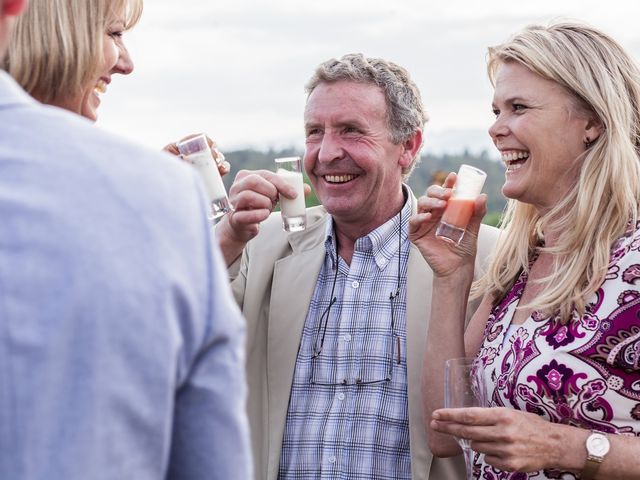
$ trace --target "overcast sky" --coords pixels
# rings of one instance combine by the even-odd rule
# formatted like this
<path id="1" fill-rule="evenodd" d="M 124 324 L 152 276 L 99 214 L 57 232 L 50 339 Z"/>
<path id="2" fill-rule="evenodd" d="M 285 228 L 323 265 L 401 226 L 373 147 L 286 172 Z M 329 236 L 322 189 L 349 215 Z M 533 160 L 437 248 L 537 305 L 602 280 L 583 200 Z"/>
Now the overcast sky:
<path id="1" fill-rule="evenodd" d="M 305 99 L 304 84 L 319 62 L 351 52 L 386 58 L 406 67 L 421 90 L 430 119 L 426 128 L 425 151 L 434 153 L 487 150 L 494 153 L 486 131 L 492 120 L 491 105 L 492 91 L 485 72 L 485 47 L 502 41 L 525 25 L 561 18 L 585 21 L 609 33 L 640 60 L 640 2 L 629 0 L 475 0 L 399 0 L 383 2 L 375 0 L 183 0 L 146 0 L 142 21 L 124 36 L 137 68 L 129 77 L 116 76 L 103 98 L 97 125 L 156 148 L 189 133 L 204 131 L 217 140 L 222 151 L 251 147 L 260 149 L 303 146 L 302 117 Z"/>

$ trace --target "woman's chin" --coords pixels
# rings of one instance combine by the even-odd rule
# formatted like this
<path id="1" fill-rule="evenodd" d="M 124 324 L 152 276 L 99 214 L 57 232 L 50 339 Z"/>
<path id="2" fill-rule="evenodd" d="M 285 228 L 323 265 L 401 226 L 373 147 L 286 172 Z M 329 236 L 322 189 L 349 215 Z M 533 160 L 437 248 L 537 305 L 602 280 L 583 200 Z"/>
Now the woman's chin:
<path id="1" fill-rule="evenodd" d="M 520 200 L 522 196 L 522 191 L 514 186 L 507 183 L 508 184 L 503 185 L 502 190 L 502 195 L 506 198 L 512 200 Z"/>
<path id="2" fill-rule="evenodd" d="M 93 122 L 96 122 L 98 117 L 98 109 L 100 105 L 100 99 L 96 92 L 91 92 L 88 96 L 83 103 L 80 113 L 82 116 Z"/>

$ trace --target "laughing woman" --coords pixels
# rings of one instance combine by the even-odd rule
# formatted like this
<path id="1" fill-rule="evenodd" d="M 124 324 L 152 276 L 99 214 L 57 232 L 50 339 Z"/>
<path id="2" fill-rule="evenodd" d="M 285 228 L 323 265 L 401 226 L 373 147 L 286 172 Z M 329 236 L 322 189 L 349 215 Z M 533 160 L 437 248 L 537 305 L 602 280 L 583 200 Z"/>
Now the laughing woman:
<path id="1" fill-rule="evenodd" d="M 419 202 L 419 213 L 411 221 L 411 237 L 434 270 L 432 310 L 429 330 L 424 379 L 425 414 L 430 446 L 435 455 L 448 456 L 460 451 L 451 435 L 469 439 L 476 454 L 474 474 L 477 479 L 547 479 L 640 478 L 640 373 L 640 234 L 638 212 L 640 201 L 640 72 L 632 59 L 612 38 L 588 26 L 562 23 L 529 27 L 503 44 L 490 49 L 488 69 L 495 89 L 493 107 L 496 119 L 489 132 L 507 167 L 503 193 L 509 200 L 502 237 L 487 274 L 474 289 L 485 298 L 464 332 L 464 306 L 472 283 L 475 235 L 467 235 L 460 248 L 436 238 L 434 233 L 456 177 L 450 174 L 443 187 L 432 186 Z M 475 356 L 488 387 L 490 408 L 442 409 L 444 360 L 449 357 Z M 483 196 L 477 201 L 471 234 L 477 231 L 487 201 Z"/>
<path id="2" fill-rule="evenodd" d="M 143 9 L 143 0 L 30 0 L 26 10 L 16 23 L 4 67 L 28 93 L 41 102 L 69 110 L 93 121 L 97 120 L 101 97 L 105 93 L 114 75 L 127 75 L 133 72 L 133 62 L 124 42 L 124 34 L 138 23 Z M 221 161 L 217 166 L 223 176 L 231 170 L 228 162 Z M 178 155 L 174 142 L 164 147 L 167 152 Z M 219 155 L 214 142 L 208 138 L 215 159 Z"/>
<path id="3" fill-rule="evenodd" d="M 129 75 L 133 70 L 133 63 L 124 43 L 123 34 L 137 23 L 141 15 L 143 4 L 142 0 L 31 0 L 24 14 L 17 21 L 6 60 L 5 68 L 27 92 L 39 101 L 72 111 L 93 121 L 97 120 L 100 101 L 100 95 L 105 93 L 114 74 Z"/>

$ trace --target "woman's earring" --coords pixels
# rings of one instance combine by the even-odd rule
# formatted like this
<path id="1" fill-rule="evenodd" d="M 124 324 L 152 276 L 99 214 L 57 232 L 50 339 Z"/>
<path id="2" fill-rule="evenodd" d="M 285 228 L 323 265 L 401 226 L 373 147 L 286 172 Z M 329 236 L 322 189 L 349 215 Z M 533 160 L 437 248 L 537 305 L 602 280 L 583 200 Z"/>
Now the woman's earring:
<path id="1" fill-rule="evenodd" d="M 596 141 L 594 140 L 592 141 L 588 136 L 584 142 L 585 148 L 585 149 L 589 149 L 593 144 Z"/>

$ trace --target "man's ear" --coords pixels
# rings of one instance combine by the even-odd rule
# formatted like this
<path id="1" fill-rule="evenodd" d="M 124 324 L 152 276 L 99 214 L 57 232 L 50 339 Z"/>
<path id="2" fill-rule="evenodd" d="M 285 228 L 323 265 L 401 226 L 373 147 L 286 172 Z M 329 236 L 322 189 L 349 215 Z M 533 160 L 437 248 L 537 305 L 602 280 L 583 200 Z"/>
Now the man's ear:
<path id="1" fill-rule="evenodd" d="M 415 157 L 422 145 L 422 130 L 418 129 L 402 144 L 403 148 L 403 151 L 399 160 L 401 167 L 405 168 L 409 166 Z"/>
<path id="2" fill-rule="evenodd" d="M 27 0 L 0 0 L 0 10 L 3 16 L 17 16 L 22 13 L 27 4 Z"/>

